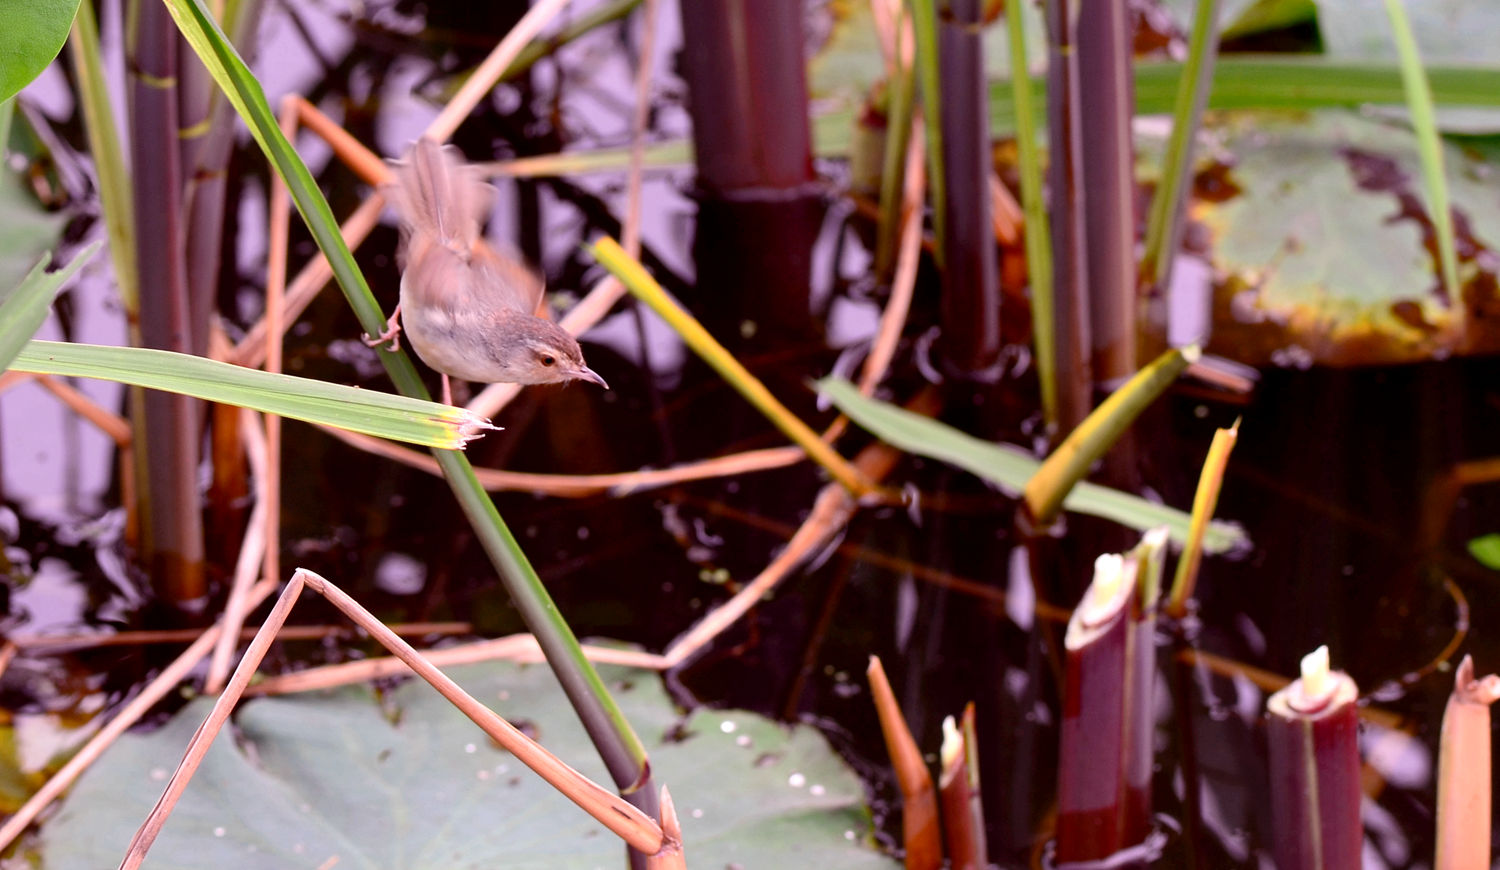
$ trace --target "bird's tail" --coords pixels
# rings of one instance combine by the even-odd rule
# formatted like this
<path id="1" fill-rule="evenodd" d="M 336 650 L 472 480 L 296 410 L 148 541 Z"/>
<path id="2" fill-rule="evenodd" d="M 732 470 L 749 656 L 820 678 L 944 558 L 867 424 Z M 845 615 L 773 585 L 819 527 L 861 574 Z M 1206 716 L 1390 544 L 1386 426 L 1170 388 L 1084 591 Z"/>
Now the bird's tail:
<path id="1" fill-rule="evenodd" d="M 408 236 L 427 235 L 434 241 L 468 258 L 480 236 L 481 226 L 490 211 L 496 190 L 482 178 L 477 168 L 466 163 L 457 148 L 442 145 L 424 136 L 412 146 L 404 160 L 390 163 L 394 180 L 384 191 L 400 215 Z"/>

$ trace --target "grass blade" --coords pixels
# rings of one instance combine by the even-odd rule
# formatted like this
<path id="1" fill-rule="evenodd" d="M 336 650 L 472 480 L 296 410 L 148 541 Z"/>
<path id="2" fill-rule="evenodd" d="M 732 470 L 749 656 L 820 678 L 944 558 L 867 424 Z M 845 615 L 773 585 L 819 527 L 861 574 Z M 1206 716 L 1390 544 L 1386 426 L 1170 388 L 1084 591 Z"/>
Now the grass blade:
<path id="1" fill-rule="evenodd" d="M 1033 334 L 1044 416 L 1049 425 L 1055 425 L 1057 419 L 1056 348 L 1050 228 L 1047 216 L 1034 105 L 1032 101 L 1033 83 L 1027 65 L 1021 0 L 1006 0 L 1006 23 L 1009 39 L 1011 71 L 1010 87 L 1017 146 L 1021 196 L 1025 220 L 1024 242 L 1032 305 Z"/>
<path id="2" fill-rule="evenodd" d="M 1161 179 L 1153 195 L 1140 271 L 1145 285 L 1165 286 L 1179 244 L 1185 192 L 1192 165 L 1192 146 L 1209 92 L 1218 45 L 1217 27 L 1219 0 L 1198 0 L 1195 10 L 1188 56 L 1179 81 L 1173 112 L 1173 125 L 1163 162 Z"/>
<path id="3" fill-rule="evenodd" d="M 408 397 L 242 367 L 187 354 L 143 348 L 117 347 L 34 340 L 17 354 L 10 368 L 28 372 L 101 379 L 176 393 L 413 444 L 455 450 L 490 427 L 487 421 L 462 408 Z"/>
<path id="4" fill-rule="evenodd" d="M 69 50 L 75 69 L 79 97 L 90 154 L 93 158 L 100 188 L 99 193 L 109 245 L 110 254 L 122 301 L 127 311 L 133 314 L 138 310 L 138 275 L 133 225 L 133 192 L 105 80 L 97 27 L 92 4 L 85 3 L 80 5 L 69 40 Z"/>
<path id="5" fill-rule="evenodd" d="M 928 173 L 929 194 L 932 202 L 932 219 L 935 243 L 934 256 L 939 268 L 943 268 L 946 249 L 946 199 L 943 138 L 941 121 L 942 96 L 938 71 L 936 5 L 932 0 L 909 0 L 908 7 L 911 14 L 915 47 L 914 68 L 921 92 L 922 112 L 925 127 L 929 168 Z"/>
<path id="6" fill-rule="evenodd" d="M 817 381 L 817 389 L 855 422 L 888 443 L 910 453 L 943 461 L 964 469 L 988 481 L 1010 497 L 1017 497 L 1042 464 L 1017 446 L 986 442 L 932 419 L 859 394 L 853 384 L 834 376 Z M 1191 518 L 1185 512 L 1083 480 L 1073 487 L 1063 502 L 1063 509 L 1104 518 L 1143 532 L 1161 524 L 1167 526 L 1174 542 L 1185 543 Z M 1206 531 L 1202 545 L 1207 552 L 1217 554 L 1248 547 L 1248 537 L 1237 524 L 1213 520 Z"/>
<path id="7" fill-rule="evenodd" d="M 1437 129 L 1432 91 L 1422 66 L 1418 48 L 1401 0 L 1386 0 L 1386 8 L 1397 46 L 1406 101 L 1417 138 L 1420 161 L 1429 200 L 1429 213 L 1434 227 L 1443 283 L 1447 291 L 1449 302 L 1458 313 L 1464 311 L 1458 282 L 1455 235 L 1445 174 L 1441 140 Z"/>

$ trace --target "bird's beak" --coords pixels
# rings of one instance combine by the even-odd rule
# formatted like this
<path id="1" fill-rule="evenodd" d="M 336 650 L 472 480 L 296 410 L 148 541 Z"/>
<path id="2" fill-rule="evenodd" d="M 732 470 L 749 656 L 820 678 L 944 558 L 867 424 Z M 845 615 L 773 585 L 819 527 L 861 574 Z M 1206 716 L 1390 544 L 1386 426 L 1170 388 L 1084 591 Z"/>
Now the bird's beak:
<path id="1" fill-rule="evenodd" d="M 609 389 L 607 382 L 598 374 L 586 366 L 583 366 L 574 376 L 575 378 L 592 382 L 607 390 Z"/>

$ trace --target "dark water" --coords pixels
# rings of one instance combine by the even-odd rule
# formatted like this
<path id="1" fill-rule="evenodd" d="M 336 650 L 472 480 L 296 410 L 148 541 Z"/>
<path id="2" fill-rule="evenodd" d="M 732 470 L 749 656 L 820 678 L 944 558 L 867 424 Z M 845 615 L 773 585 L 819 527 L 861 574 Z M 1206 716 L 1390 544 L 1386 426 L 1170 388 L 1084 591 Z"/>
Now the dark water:
<path id="1" fill-rule="evenodd" d="M 1452 360 L 1392 370 L 1267 370 L 1247 403 L 1178 388 L 1142 419 L 1135 431 L 1142 481 L 1170 504 L 1187 507 L 1213 429 L 1244 418 L 1218 513 L 1244 523 L 1257 545 L 1245 558 L 1204 563 L 1195 633 L 1202 650 L 1289 676 L 1304 653 L 1325 642 L 1366 693 L 1387 686 L 1373 705 L 1396 715 L 1406 730 L 1367 727 L 1364 750 L 1385 786 L 1364 809 L 1371 866 L 1421 867 L 1431 854 L 1435 735 L 1452 676 L 1443 672 L 1400 683 L 1429 664 L 1455 633 L 1459 610 L 1445 579 L 1464 593 L 1473 630 L 1466 645 L 1484 673 L 1497 667 L 1495 575 L 1466 555 L 1465 541 L 1495 529 L 1500 485 L 1463 490 L 1446 524 L 1425 500 L 1428 484 L 1461 462 L 1491 456 L 1500 427 L 1496 360 Z M 859 511 L 839 541 L 671 680 L 683 699 L 815 722 L 869 782 L 884 842 L 899 843 L 899 809 L 863 676 L 869 654 L 881 656 L 922 748 L 936 752 L 941 719 L 976 701 L 992 855 L 1005 866 L 1028 865 L 1046 834 L 1056 778 L 1057 685 L 1050 650 L 1063 626 L 1034 616 L 1017 563 L 1012 504 L 962 471 L 906 458 L 889 479 L 920 491 L 919 511 L 882 506 Z M 496 501 L 576 632 L 660 649 L 767 564 L 805 516 L 823 480 L 808 465 L 618 497 L 555 499 L 508 492 Z M 524 629 L 440 480 L 360 453 L 306 426 L 287 423 L 283 560 L 331 577 L 388 620 L 468 620 L 486 637 Z M 565 473 L 617 471 L 784 443 L 779 435 L 663 328 L 626 304 L 584 342 L 589 361 L 616 389 L 530 388 L 495 421 L 506 428 L 469 448 L 476 465 Z M 496 4 L 483 22 L 431 3 L 424 38 L 407 4 L 373 4 L 352 21 L 332 6 L 269 12 L 260 63 L 272 101 L 289 88 L 315 97 L 381 153 L 396 154 L 435 112 L 419 93 L 479 57 L 509 25 L 515 4 Z M 864 276 L 868 259 L 837 200 L 819 203 L 810 304 L 788 316 L 784 293 L 758 300 L 696 282 L 690 174 L 654 174 L 647 186 L 644 237 L 661 279 L 735 348 L 736 354 L 806 421 L 827 424 L 804 381 L 832 370 L 846 349 L 868 339 L 883 298 Z M 13 561 L 39 568 L 28 585 L 11 576 L 8 630 L 139 627 L 150 619 L 111 523 L 108 446 L 59 421 L 43 469 L 18 483 L 37 432 L 18 425 L 17 392 L 3 399 L 6 542 Z M 1160 694 L 1156 811 L 1182 819 L 1182 727 L 1188 722 L 1203 793 L 1200 866 L 1255 866 L 1269 829 L 1259 717 L 1266 695 L 1248 682 L 1199 672 Z M 539 68 L 528 86 L 500 88 L 455 137 L 471 156 L 622 145 L 628 129 L 631 43 L 611 28 Z M 558 290 L 581 288 L 601 274 L 576 246 L 623 209 L 622 175 L 505 183 L 492 235 L 513 239 Z M 169 652 L 118 648 L 53 658 L 22 657 L 0 684 L 9 709 L 82 712 L 123 695 Z M 385 390 L 342 299 L 328 291 L 288 337 L 289 371 Z M 251 289 L 263 284 L 263 162 L 243 146 L 236 164 L 238 275 L 226 279 L 222 306 L 243 328 L 259 309 Z M 1029 372 L 988 385 L 945 384 L 946 419 L 973 431 L 1023 443 L 1036 401 Z M 1053 575 L 1036 579 L 1049 603 L 1066 607 L 1078 599 L 1077 573 L 1117 531 L 1072 517 Z M 674 3 L 662 7 L 653 137 L 684 131 L 683 84 L 669 72 L 679 38 Z M 934 286 L 921 287 L 888 393 L 904 399 L 925 382 L 916 341 L 937 319 Z M 395 231 L 383 227 L 358 253 L 377 295 L 389 306 L 396 296 Z M 347 212 L 359 188 L 310 141 L 303 149 L 339 214 Z M 267 667 L 283 668 L 366 653 L 338 644 L 286 643 Z M 1159 866 L 1187 866 L 1183 838 L 1173 839 Z M 306 599 L 298 620 L 338 621 Z M 77 121 L 60 108 L 58 122 L 77 139 Z M 852 450 L 869 440 L 855 431 L 841 443 Z M 298 235 L 294 258 L 312 250 Z"/>

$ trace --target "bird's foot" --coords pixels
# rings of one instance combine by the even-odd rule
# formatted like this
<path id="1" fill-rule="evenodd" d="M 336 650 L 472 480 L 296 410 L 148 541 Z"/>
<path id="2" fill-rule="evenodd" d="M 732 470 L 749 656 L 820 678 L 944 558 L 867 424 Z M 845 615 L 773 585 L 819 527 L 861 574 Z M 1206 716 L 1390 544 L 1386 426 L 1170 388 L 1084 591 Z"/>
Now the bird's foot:
<path id="1" fill-rule="evenodd" d="M 386 349 L 392 352 L 400 351 L 400 339 L 401 327 L 398 321 L 401 309 L 399 303 L 387 321 L 387 329 L 378 335 L 373 337 L 364 332 L 361 337 L 364 343 L 369 347 L 376 348 L 389 344 Z"/>

